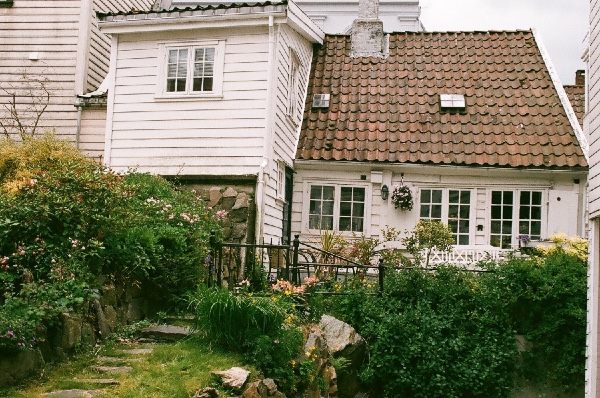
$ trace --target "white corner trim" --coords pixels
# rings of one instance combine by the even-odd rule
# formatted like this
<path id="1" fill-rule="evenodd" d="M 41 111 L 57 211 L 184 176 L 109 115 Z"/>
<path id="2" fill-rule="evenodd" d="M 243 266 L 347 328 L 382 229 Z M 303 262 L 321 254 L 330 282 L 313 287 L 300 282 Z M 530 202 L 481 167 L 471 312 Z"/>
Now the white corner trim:
<path id="1" fill-rule="evenodd" d="M 585 158 L 589 163 L 589 144 L 581 128 L 567 95 L 546 49 L 540 36 L 535 29 L 532 28 L 532 33 L 536 42 L 545 64 L 549 72 L 552 81 L 555 88 L 575 134 L 578 140 Z"/>
<path id="2" fill-rule="evenodd" d="M 88 70 L 90 46 L 90 41 L 92 25 L 92 0 L 85 0 L 81 2 L 80 17 L 81 15 L 78 26 L 77 55 L 75 74 L 75 95 L 79 95 L 84 94 L 86 79 L 86 75 Z"/>
<path id="3" fill-rule="evenodd" d="M 111 163 L 112 136 L 115 95 L 116 70 L 117 66 L 118 36 L 112 36 L 111 41 L 109 71 L 107 76 L 101 86 L 104 86 L 103 89 L 108 90 L 107 99 L 107 112 L 106 116 L 105 139 L 104 160 L 104 164 L 109 167 Z"/>

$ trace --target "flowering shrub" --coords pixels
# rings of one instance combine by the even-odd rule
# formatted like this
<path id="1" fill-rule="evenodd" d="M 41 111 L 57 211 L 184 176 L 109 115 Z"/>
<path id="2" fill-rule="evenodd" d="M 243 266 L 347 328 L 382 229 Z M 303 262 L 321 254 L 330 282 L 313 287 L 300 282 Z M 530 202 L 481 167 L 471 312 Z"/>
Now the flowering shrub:
<path id="1" fill-rule="evenodd" d="M 0 143 L 0 154 L 6 155 L 0 162 L 0 348 L 27 347 L 34 344 L 37 336 L 43 336 L 43 327 L 53 321 L 62 312 L 73 311 L 92 294 L 99 277 L 152 285 L 164 299 L 163 304 L 173 303 L 185 290 L 192 290 L 208 270 L 202 265 L 207 252 L 210 229 L 218 229 L 219 219 L 225 215 L 213 215 L 193 192 L 179 191 L 163 179 L 145 174 L 133 173 L 123 175 L 111 171 L 79 153 L 67 144 L 48 137 L 39 140 L 29 139 L 19 145 L 9 141 Z"/>
<path id="2" fill-rule="evenodd" d="M 391 200 L 397 210 L 399 208 L 402 210 L 412 210 L 413 206 L 413 201 L 412 192 L 408 186 L 402 184 L 400 185 L 394 185 L 392 191 Z"/>

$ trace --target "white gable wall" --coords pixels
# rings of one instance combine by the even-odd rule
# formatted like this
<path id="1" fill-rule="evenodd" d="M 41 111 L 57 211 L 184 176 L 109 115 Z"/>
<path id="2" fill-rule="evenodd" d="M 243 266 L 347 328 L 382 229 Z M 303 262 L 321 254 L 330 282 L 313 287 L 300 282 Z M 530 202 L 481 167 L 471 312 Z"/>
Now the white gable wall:
<path id="1" fill-rule="evenodd" d="M 109 165 L 118 169 L 136 167 L 141 171 L 164 175 L 256 175 L 263 158 L 266 112 L 268 52 L 268 31 L 266 27 L 235 29 L 180 32 L 166 34 L 148 33 L 141 35 L 122 35 L 118 37 L 118 46 L 112 119 L 112 138 Z M 225 40 L 222 98 L 175 100 L 157 98 L 158 73 L 162 62 L 158 42 L 177 42 L 213 40 L 217 37 Z"/>

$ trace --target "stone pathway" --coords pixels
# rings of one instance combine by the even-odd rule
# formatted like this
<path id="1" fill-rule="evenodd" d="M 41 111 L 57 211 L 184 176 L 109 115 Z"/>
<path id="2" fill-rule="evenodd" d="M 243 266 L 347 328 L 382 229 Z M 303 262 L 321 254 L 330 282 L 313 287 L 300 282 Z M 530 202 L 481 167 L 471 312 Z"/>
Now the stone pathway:
<path id="1" fill-rule="evenodd" d="M 139 362 L 143 356 L 153 353 L 152 344 L 146 344 L 144 348 L 137 348 L 120 350 L 119 353 L 124 354 L 126 357 L 116 357 L 100 356 L 96 358 L 97 365 L 90 367 L 100 375 L 116 375 L 129 373 L 134 371 L 133 367 L 129 365 L 133 362 Z M 41 394 L 45 398 L 86 398 L 100 395 L 107 391 L 103 389 L 119 384 L 119 380 L 104 377 L 102 378 L 76 378 L 71 381 L 77 384 L 81 383 L 82 388 L 59 390 Z M 160 325 L 147 328 L 142 330 L 140 341 L 149 341 L 154 343 L 178 341 L 190 336 L 192 332 L 189 328 L 166 325 Z"/>

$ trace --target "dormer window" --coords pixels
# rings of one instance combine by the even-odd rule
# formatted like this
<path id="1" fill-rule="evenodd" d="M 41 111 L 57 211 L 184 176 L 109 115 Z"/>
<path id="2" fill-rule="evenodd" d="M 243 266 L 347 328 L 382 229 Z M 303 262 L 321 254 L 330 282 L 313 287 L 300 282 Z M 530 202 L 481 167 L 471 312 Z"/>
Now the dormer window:
<path id="1" fill-rule="evenodd" d="M 460 94 L 440 94 L 440 106 L 443 111 L 463 111 L 466 107 L 466 103 L 464 95 Z"/>

